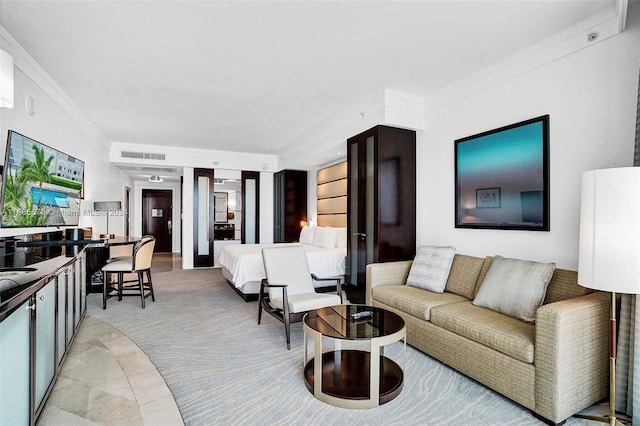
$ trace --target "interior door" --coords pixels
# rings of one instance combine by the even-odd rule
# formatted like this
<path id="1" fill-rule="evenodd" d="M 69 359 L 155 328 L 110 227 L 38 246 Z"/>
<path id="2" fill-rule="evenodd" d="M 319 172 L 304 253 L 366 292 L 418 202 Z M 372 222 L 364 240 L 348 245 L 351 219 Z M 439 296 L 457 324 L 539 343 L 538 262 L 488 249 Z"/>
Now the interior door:
<path id="1" fill-rule="evenodd" d="M 349 299 L 357 303 L 364 303 L 364 294 L 363 290 L 366 279 L 366 264 L 374 262 L 375 224 L 375 169 L 374 165 L 375 155 L 375 133 L 360 135 L 349 142 L 348 161 L 349 168 L 348 177 L 348 207 L 349 211 L 348 228 L 348 285 Z"/>
<path id="2" fill-rule="evenodd" d="M 193 232 L 194 240 L 193 248 L 194 254 L 194 267 L 209 267 L 214 266 L 214 232 L 215 210 L 214 177 L 214 170 L 210 169 L 202 169 L 196 168 L 194 171 L 194 204 L 193 208 L 194 222 L 194 228 Z"/>
<path id="3" fill-rule="evenodd" d="M 172 190 L 160 190 L 142 189 L 142 225 L 143 235 L 152 235 L 156 238 L 156 242 L 154 252 L 161 253 L 172 252 Z"/>
<path id="4" fill-rule="evenodd" d="M 243 210 L 241 230 L 241 239 L 243 244 L 252 244 L 259 243 L 259 210 L 260 212 L 259 200 L 260 172 L 242 171 L 242 206 Z"/>

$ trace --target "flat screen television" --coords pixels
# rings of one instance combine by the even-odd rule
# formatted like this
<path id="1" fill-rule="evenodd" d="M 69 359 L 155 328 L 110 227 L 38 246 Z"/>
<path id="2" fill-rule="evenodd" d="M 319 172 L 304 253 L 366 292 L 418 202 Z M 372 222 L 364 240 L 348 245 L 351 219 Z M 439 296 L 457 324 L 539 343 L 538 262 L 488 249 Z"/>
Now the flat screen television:
<path id="1" fill-rule="evenodd" d="M 463 138 L 455 141 L 455 228 L 499 229 L 549 231 L 549 114 Z"/>
<path id="2" fill-rule="evenodd" d="M 2 228 L 15 227 L 77 226 L 79 221 L 84 168 L 85 162 L 9 129 L 7 142 L 2 185 L 2 215 L 1 224 Z"/>

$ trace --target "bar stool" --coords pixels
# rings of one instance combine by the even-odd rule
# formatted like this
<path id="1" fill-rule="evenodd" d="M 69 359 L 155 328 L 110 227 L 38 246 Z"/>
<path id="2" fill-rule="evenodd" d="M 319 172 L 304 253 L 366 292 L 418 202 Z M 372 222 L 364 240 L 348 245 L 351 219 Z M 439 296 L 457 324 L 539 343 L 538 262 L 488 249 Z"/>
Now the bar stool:
<path id="1" fill-rule="evenodd" d="M 126 256 L 119 259 L 115 259 L 107 264 L 102 268 L 103 276 L 103 309 L 106 309 L 106 301 L 113 296 L 112 292 L 117 290 L 118 300 L 121 301 L 123 296 L 140 296 L 143 310 L 145 307 L 145 299 L 150 296 L 153 302 L 155 299 L 150 271 L 155 243 L 155 238 L 152 236 L 146 236 L 134 246 L 132 255 L 130 258 Z M 138 279 L 124 280 L 124 274 L 136 274 Z M 111 274 L 117 274 L 117 281 L 112 283 L 111 280 Z M 127 285 L 127 283 L 137 283 Z"/>

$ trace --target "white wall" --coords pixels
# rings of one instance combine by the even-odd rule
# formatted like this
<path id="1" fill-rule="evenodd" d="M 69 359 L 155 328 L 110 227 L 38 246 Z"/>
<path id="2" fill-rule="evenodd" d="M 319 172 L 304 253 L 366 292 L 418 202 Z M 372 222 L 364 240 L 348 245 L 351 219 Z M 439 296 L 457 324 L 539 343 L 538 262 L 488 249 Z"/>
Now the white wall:
<path id="1" fill-rule="evenodd" d="M 106 232 L 106 216 L 98 216 L 92 211 L 93 201 L 108 201 L 117 200 L 124 201 L 124 186 L 128 184 L 128 179 L 116 168 L 108 163 L 109 150 L 101 140 L 85 128 L 50 96 L 48 91 L 41 88 L 42 82 L 31 77 L 30 69 L 25 66 L 28 75 L 18 65 L 20 58 L 16 57 L 14 93 L 14 109 L 0 109 L 0 154 L 4 163 L 7 130 L 14 130 L 29 137 L 75 157 L 85 162 L 85 198 L 81 203 L 81 215 L 79 221 L 80 227 L 91 226 L 95 234 Z M 59 228 L 12 228 L 0 230 L 0 236 L 16 235 L 55 230 Z M 124 228 L 124 220 L 111 216 L 109 223 L 109 232 L 122 235 Z M 26 96 L 34 97 L 36 104 L 36 113 L 31 117 L 27 112 L 25 106 Z"/>
<path id="2" fill-rule="evenodd" d="M 608 167 L 610 163 L 626 166 L 632 165 L 640 46 L 639 10 L 630 9 L 626 32 L 547 64 L 462 97 L 451 103 L 426 112 L 426 131 L 418 132 L 417 163 L 417 244 L 454 245 L 459 253 L 481 256 L 500 254 L 505 256 L 555 262 L 559 267 L 576 269 L 578 253 L 580 187 L 581 173 L 587 170 Z M 454 140 L 544 114 L 550 114 L 550 232 L 454 229 Z"/>

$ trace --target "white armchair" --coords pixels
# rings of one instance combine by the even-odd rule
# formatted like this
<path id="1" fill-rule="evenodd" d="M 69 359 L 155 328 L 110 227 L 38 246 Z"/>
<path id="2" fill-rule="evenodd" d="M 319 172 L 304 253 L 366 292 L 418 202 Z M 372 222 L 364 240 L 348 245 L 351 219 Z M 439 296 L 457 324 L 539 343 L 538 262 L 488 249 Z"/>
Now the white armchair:
<path id="1" fill-rule="evenodd" d="M 288 246 L 262 249 L 262 254 L 266 278 L 262 280 L 259 293 L 258 308 L 258 324 L 260 324 L 263 309 L 284 324 L 288 349 L 290 349 L 290 323 L 301 321 L 303 316 L 306 312 L 324 307 L 342 304 L 342 294 L 341 283 L 337 282 L 337 294 L 316 293 L 312 280 L 323 280 L 314 276 L 310 272 L 306 255 L 302 246 Z M 335 280 L 333 277 L 328 280 Z"/>

